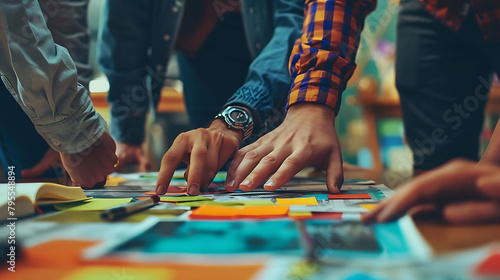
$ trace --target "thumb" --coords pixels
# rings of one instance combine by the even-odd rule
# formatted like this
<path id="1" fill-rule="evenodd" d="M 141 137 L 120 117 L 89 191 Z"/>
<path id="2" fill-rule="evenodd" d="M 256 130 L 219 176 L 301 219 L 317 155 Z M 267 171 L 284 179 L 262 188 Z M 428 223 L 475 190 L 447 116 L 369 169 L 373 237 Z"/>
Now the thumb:
<path id="1" fill-rule="evenodd" d="M 36 165 L 29 169 L 22 170 L 21 172 L 21 176 L 27 178 L 39 177 L 51 169 L 54 162 L 59 162 L 60 160 L 59 153 L 50 148 L 49 148 L 45 154 L 42 158 Z"/>
<path id="2" fill-rule="evenodd" d="M 344 180 L 343 175 L 343 169 L 342 158 L 340 152 L 333 150 L 330 155 L 327 162 L 325 163 L 326 175 L 326 179 L 327 187 L 330 193 L 335 194 L 340 194 L 340 189 L 342 185 Z"/>

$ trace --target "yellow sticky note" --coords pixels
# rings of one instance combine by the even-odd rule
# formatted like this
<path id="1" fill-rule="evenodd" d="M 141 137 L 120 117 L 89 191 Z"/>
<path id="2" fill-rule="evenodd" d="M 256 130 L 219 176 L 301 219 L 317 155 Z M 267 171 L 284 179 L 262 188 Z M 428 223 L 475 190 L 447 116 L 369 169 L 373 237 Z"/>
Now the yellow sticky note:
<path id="1" fill-rule="evenodd" d="M 377 204 L 360 204 L 360 206 L 366 209 L 372 211 L 370 210 L 374 210 L 377 206 Z"/>
<path id="2" fill-rule="evenodd" d="M 111 187 L 118 186 L 119 183 L 126 181 L 126 179 L 119 177 L 109 177 L 108 175 L 105 186 Z"/>
<path id="3" fill-rule="evenodd" d="M 312 216 L 312 213 L 309 211 L 295 211 L 294 212 L 290 212 L 289 211 L 288 216 Z"/>
<path id="4" fill-rule="evenodd" d="M 97 280 L 120 279 L 128 279 L 165 280 L 172 279 L 172 271 L 164 268 L 150 268 L 130 267 L 122 265 L 123 266 L 84 266 L 76 270 L 68 276 L 63 279 L 66 280 Z"/>
<path id="5" fill-rule="evenodd" d="M 318 205 L 318 203 L 315 197 L 301 197 L 299 198 L 277 198 L 276 200 L 279 205 Z"/>
<path id="6" fill-rule="evenodd" d="M 212 200 L 212 199 L 208 197 L 198 196 L 179 196 L 177 197 L 160 197 L 160 201 L 163 202 L 182 202 L 201 201 L 207 201 Z"/>
<path id="7" fill-rule="evenodd" d="M 54 206 L 57 210 L 64 211 L 90 211 L 105 210 L 109 208 L 125 204 L 130 202 L 133 198 L 95 198 L 82 202 L 67 203 L 59 204 L 55 204 Z"/>

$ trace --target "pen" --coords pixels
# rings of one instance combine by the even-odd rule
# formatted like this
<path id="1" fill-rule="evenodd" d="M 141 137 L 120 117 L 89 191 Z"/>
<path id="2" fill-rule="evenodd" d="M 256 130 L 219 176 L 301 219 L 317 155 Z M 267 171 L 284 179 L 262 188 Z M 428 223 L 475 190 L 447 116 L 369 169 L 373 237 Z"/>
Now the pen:
<path id="1" fill-rule="evenodd" d="M 150 198 L 141 200 L 123 205 L 118 206 L 110 208 L 101 213 L 100 217 L 105 220 L 112 221 L 120 219 L 132 214 L 152 207 L 157 204 L 160 200 L 159 196 L 153 196 Z"/>

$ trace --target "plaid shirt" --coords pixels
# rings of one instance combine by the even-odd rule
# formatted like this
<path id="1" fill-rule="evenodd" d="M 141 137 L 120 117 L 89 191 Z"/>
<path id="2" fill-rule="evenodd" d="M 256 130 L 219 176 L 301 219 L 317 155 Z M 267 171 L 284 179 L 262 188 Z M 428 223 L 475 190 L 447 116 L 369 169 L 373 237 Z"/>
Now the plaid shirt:
<path id="1" fill-rule="evenodd" d="M 290 71 L 293 82 L 289 93 L 287 107 L 297 102 L 312 102 L 326 105 L 334 109 L 337 115 L 340 105 L 340 96 L 346 86 L 347 82 L 352 75 L 356 66 L 355 59 L 360 40 L 360 35 L 363 28 L 366 15 L 376 7 L 376 0 L 316 0 L 318 1 L 308 0 L 305 4 L 305 12 L 303 28 L 301 37 L 296 41 L 290 59 Z"/>
<path id="2" fill-rule="evenodd" d="M 375 8 L 377 0 L 307 0 L 305 8 L 305 15 L 302 36 L 295 43 L 290 60 L 290 71 L 293 82 L 290 89 L 287 107 L 299 102 L 311 102 L 326 105 L 334 109 L 337 115 L 340 105 L 341 95 L 356 66 L 355 58 L 366 16 Z M 500 0 L 420 0 L 430 14 L 455 30 L 459 29 L 464 18 L 468 12 L 469 2 L 483 33 L 485 39 L 500 39 Z"/>
<path id="3" fill-rule="evenodd" d="M 458 31 L 465 17 L 471 8 L 474 14 L 482 32 L 483 36 L 486 40 L 493 39 L 500 39 L 500 0 L 420 0 L 420 1 L 428 12 L 444 24 L 456 31 Z"/>

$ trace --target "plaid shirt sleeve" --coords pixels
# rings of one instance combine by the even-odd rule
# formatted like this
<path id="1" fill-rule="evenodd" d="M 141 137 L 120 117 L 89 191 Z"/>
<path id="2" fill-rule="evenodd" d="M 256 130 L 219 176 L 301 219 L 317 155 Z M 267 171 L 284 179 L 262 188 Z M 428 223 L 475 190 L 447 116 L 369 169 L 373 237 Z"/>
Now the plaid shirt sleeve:
<path id="1" fill-rule="evenodd" d="M 360 34 L 364 25 L 365 17 L 376 7 L 376 0 L 308 0 L 305 4 L 305 12 L 303 28 L 301 37 L 296 41 L 290 59 L 290 71 L 292 82 L 288 98 L 287 108 L 295 103 L 304 102 L 310 102 L 327 105 L 333 109 L 337 115 L 340 105 L 341 95 L 356 66 L 355 59 L 360 40 Z"/>

